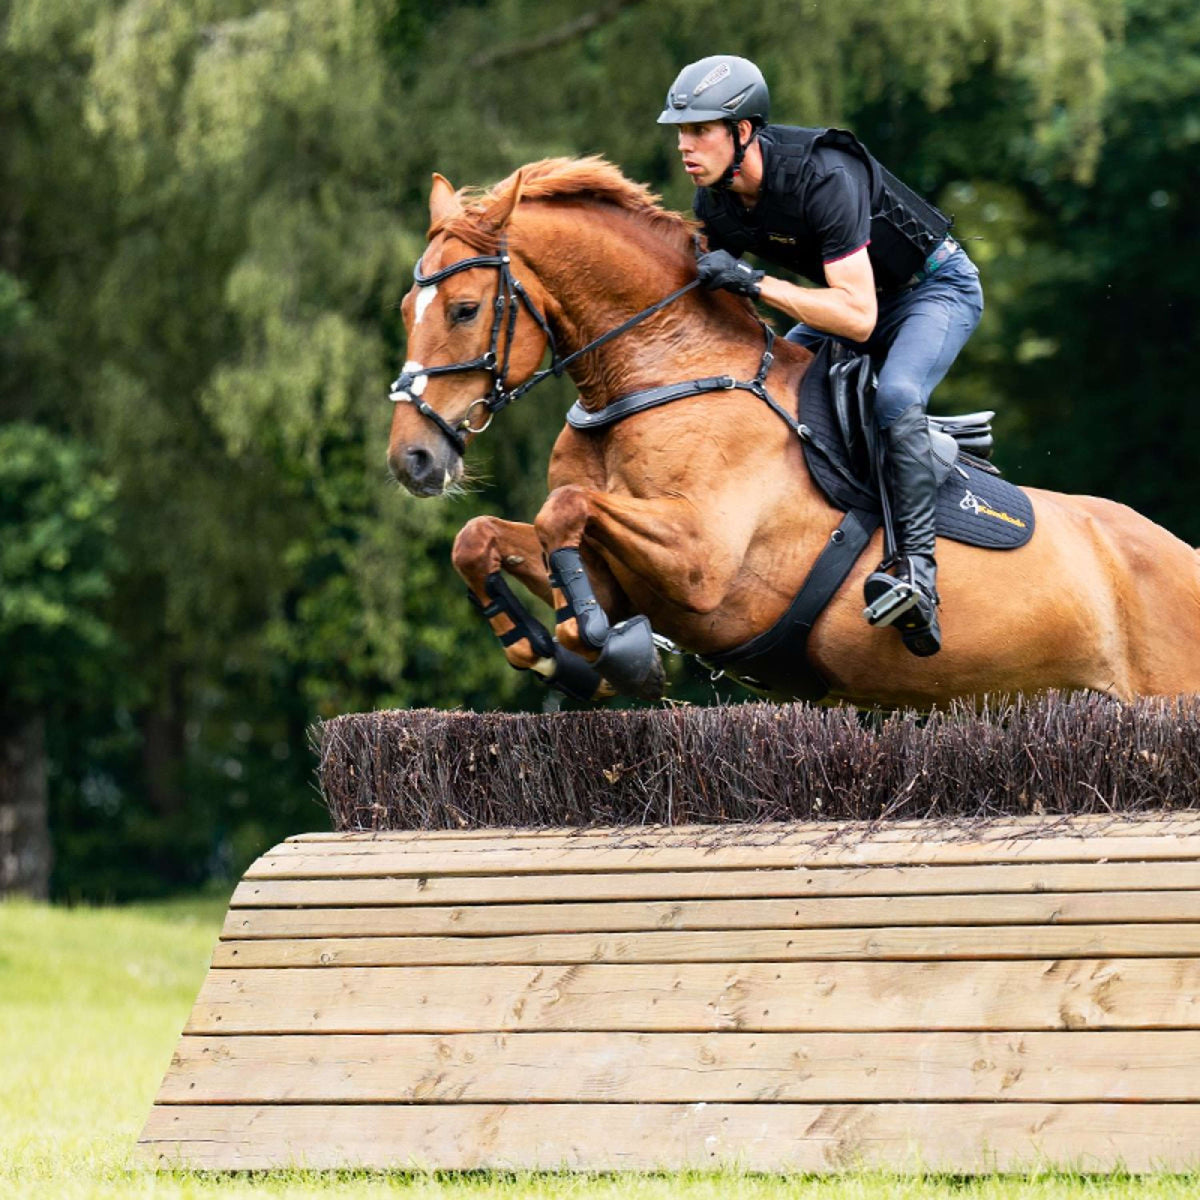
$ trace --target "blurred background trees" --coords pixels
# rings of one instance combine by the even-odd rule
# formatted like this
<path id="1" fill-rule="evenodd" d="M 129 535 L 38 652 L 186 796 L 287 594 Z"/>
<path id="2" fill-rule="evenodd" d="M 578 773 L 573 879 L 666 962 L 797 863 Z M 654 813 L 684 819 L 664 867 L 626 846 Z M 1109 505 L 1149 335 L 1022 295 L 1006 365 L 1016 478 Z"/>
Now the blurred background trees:
<path id="1" fill-rule="evenodd" d="M 35 761 L 54 840 L 56 896 L 109 898 L 148 894 L 234 874 L 273 839 L 324 823 L 313 788 L 306 730 L 313 719 L 353 709 L 393 706 L 541 707 L 543 691 L 507 668 L 461 593 L 447 556 L 454 531 L 479 510 L 528 520 L 544 495 L 544 462 L 571 396 L 566 386 L 511 408 L 471 453 L 480 491 L 449 503 L 410 500 L 386 480 L 387 384 L 405 357 L 399 305 L 423 242 L 429 174 L 436 168 L 457 184 L 490 182 L 542 155 L 601 153 L 684 209 L 691 200 L 670 136 L 653 122 L 677 68 L 719 48 L 757 59 L 770 81 L 778 120 L 851 126 L 883 160 L 946 207 L 982 269 L 989 310 L 934 404 L 997 408 L 1001 463 L 1017 482 L 1125 499 L 1195 544 L 1200 530 L 1187 476 L 1200 425 L 1188 388 L 1196 373 L 1200 111 L 1200 11 L 1184 0 L 974 0 L 928 4 L 765 0 L 751 7 L 701 0 L 290 0 L 0 0 L 0 691 L 22 762 Z M 708 679 L 676 663 L 677 693 L 699 701 L 716 695 Z M 0 765 L 0 829 L 17 778 Z"/>

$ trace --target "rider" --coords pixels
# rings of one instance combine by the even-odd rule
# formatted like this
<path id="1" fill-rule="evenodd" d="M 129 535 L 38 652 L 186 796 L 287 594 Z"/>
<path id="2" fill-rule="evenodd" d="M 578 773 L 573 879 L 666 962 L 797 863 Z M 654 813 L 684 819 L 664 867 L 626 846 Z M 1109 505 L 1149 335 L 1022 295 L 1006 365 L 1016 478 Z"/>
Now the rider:
<path id="1" fill-rule="evenodd" d="M 678 148 L 696 189 L 694 209 L 703 226 L 709 249 L 697 263 L 703 285 L 762 299 L 798 321 L 786 337 L 813 350 L 830 335 L 881 362 L 874 410 L 885 448 L 900 558 L 868 579 L 867 600 L 878 624 L 896 624 L 909 651 L 920 656 L 935 654 L 942 646 L 936 610 L 935 516 L 936 480 L 924 407 L 980 319 L 983 303 L 977 268 L 949 234 L 949 219 L 887 172 L 848 131 L 769 125 L 769 92 L 759 68 L 745 58 L 717 54 L 684 67 L 672 85 L 658 123 L 678 126 Z M 818 286 L 800 287 L 757 271 L 740 257 L 745 251 L 799 273 Z"/>

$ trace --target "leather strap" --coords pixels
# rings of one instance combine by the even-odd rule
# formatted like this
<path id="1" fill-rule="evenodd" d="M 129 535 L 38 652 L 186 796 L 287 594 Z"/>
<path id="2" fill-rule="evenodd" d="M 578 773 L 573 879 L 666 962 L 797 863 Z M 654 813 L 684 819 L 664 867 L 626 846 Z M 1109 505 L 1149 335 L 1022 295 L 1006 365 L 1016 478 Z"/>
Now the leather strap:
<path id="1" fill-rule="evenodd" d="M 509 586 L 501 573 L 497 571 L 488 574 L 484 580 L 485 591 L 492 602 L 485 606 L 468 587 L 466 594 L 471 604 L 487 619 L 504 613 L 513 623 L 514 628 L 498 636 L 501 644 L 507 647 L 528 638 L 533 652 L 542 658 L 555 657 L 556 644 L 548 631 L 529 613 Z"/>
<path id="2" fill-rule="evenodd" d="M 725 671 L 753 687 L 769 691 L 785 692 L 807 700 L 819 700 L 828 692 L 828 685 L 807 660 L 807 640 L 812 626 L 844 582 L 881 522 L 880 513 L 852 508 L 833 532 L 787 611 L 771 628 L 742 645 L 731 650 L 697 657 L 707 666 Z"/>
<path id="3" fill-rule="evenodd" d="M 576 401 L 567 414 L 566 420 L 575 429 L 592 430 L 606 427 L 637 413 L 678 400 L 705 393 L 738 388 L 749 390 L 749 383 L 741 383 L 726 375 L 665 385 L 634 392 L 609 403 L 603 408 L 593 412 L 584 408 L 581 402 Z"/>

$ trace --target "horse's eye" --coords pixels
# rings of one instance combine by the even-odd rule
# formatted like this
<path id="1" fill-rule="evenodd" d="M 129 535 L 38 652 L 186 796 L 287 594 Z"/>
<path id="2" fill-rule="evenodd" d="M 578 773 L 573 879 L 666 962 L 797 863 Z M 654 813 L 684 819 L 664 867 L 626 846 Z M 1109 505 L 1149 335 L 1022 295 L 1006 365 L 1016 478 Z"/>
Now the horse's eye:
<path id="1" fill-rule="evenodd" d="M 452 303 L 449 308 L 450 321 L 454 324 L 465 323 L 474 319 L 479 311 L 479 303 L 466 301 Z"/>

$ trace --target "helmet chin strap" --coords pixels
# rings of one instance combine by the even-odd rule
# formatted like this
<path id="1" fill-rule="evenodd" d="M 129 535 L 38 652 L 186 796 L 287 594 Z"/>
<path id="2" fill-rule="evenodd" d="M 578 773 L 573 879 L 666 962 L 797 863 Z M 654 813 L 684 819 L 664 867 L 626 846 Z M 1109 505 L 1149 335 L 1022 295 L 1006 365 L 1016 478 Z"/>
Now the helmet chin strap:
<path id="1" fill-rule="evenodd" d="M 734 155 L 732 161 L 720 178 L 711 186 L 715 189 L 722 190 L 730 188 L 740 173 L 746 150 L 757 135 L 758 130 L 753 127 L 749 138 L 743 145 L 739 132 L 739 123 L 735 121 L 730 123 L 730 130 L 734 145 Z"/>

